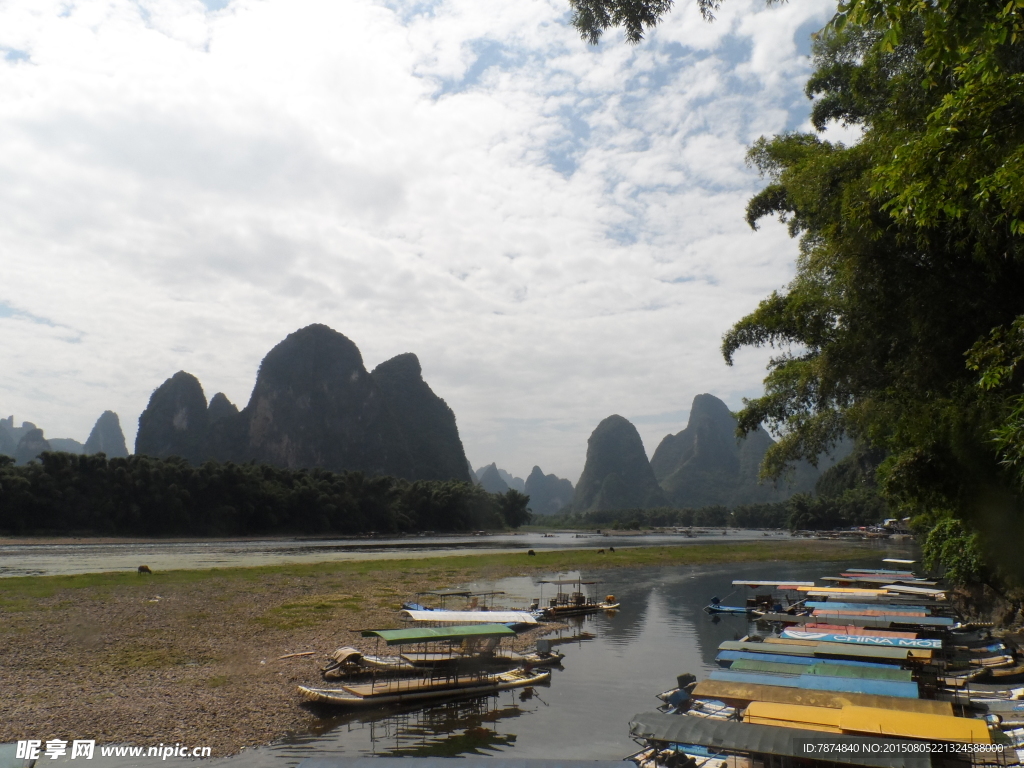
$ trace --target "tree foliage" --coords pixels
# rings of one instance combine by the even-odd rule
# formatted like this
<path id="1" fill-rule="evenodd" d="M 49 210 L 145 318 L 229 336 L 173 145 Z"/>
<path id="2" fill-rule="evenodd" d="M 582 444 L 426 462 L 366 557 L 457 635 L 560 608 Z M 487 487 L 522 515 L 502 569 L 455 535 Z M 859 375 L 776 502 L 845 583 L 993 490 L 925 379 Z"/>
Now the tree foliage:
<path id="1" fill-rule="evenodd" d="M 154 536 L 175 535 L 204 536 L 291 533 L 394 533 L 425 530 L 456 531 L 518 527 L 528 520 L 528 496 L 514 491 L 501 495 L 488 493 L 476 485 L 454 481 L 410 481 L 384 476 L 368 476 L 360 472 L 332 472 L 318 469 L 293 471 L 267 465 L 208 462 L 196 468 L 181 458 L 156 459 L 140 455 L 108 460 L 103 454 L 85 455 L 45 452 L 40 461 L 16 467 L 8 457 L 0 456 L 0 531 L 18 534 L 43 533 L 80 533 Z"/>
<path id="2" fill-rule="evenodd" d="M 1024 358 L 1024 0 L 842 0 L 833 21 L 817 37 L 814 48 L 815 70 L 807 85 L 816 132 L 761 138 L 748 155 L 768 185 L 748 203 L 747 220 L 754 228 L 765 216 L 778 216 L 801 241 L 796 277 L 785 289 L 772 294 L 726 334 L 722 348 L 728 363 L 743 346 L 768 346 L 778 350 L 770 361 L 764 396 L 747 402 L 738 419 L 743 432 L 763 424 L 781 438 L 765 459 L 764 474 L 777 477 L 792 460 L 817 456 L 844 434 L 851 434 L 887 454 L 879 471 L 882 493 L 903 513 L 915 514 L 918 527 L 935 532 L 928 551 L 961 578 L 985 568 L 981 553 L 998 569 L 1024 580 L 1024 567 L 1014 544 L 1024 532 L 1024 383 L 1020 363 Z M 861 128 L 861 139 L 850 147 L 824 140 L 819 133 L 833 122 Z M 660 4 L 639 0 L 632 13 L 665 12 Z M 615 16 L 592 17 L 607 28 L 618 23 Z"/>

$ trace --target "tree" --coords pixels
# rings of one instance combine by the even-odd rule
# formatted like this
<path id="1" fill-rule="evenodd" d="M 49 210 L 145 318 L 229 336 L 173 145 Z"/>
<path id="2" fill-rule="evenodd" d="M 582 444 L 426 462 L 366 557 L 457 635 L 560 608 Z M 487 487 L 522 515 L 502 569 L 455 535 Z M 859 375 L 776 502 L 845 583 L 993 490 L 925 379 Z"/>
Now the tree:
<path id="1" fill-rule="evenodd" d="M 919 529 L 936 531 L 932 551 L 937 563 L 959 551 L 956 542 L 971 542 L 972 567 L 949 561 L 954 573 L 989 572 L 985 557 L 1024 582 L 1024 569 L 1013 544 L 1024 531 L 1024 393 L 1024 222 L 1024 3 L 971 0 L 845 0 L 814 45 L 815 71 L 807 86 L 816 131 L 834 121 L 863 128 L 862 138 L 852 147 L 829 143 L 816 134 L 787 134 L 757 141 L 748 157 L 769 183 L 748 205 L 747 218 L 753 228 L 764 216 L 778 216 L 801 241 L 796 278 L 731 328 L 722 342 L 727 363 L 742 346 L 771 346 L 779 351 L 769 364 L 764 396 L 747 402 L 739 417 L 741 432 L 765 425 L 781 438 L 766 458 L 763 474 L 777 477 L 792 460 L 815 457 L 846 433 L 887 454 L 879 470 L 882 492 L 901 514 L 911 512 Z M 591 43 L 608 27 L 622 26 L 633 43 L 669 9 L 664 3 L 639 0 L 634 3 L 573 3 L 576 25 Z M 697 0 L 708 17 L 718 6 Z M 621 6 L 619 14 L 596 12 Z"/>
<path id="2" fill-rule="evenodd" d="M 514 529 L 529 522 L 532 516 L 528 510 L 529 496 L 514 489 L 510 489 L 505 493 L 497 497 L 500 514 L 506 525 Z"/>

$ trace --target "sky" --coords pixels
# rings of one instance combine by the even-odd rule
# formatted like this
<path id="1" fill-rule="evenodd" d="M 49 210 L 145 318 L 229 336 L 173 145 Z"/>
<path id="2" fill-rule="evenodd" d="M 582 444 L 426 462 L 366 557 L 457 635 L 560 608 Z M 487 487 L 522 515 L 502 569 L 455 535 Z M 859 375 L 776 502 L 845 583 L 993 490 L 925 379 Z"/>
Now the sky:
<path id="1" fill-rule="evenodd" d="M 810 36 L 831 18 L 834 1 L 800 0 L 767 8 L 761 0 L 725 0 L 715 23 L 703 22 L 693 2 L 683 1 L 643 43 L 631 47 L 616 30 L 591 47 L 570 26 L 567 0 L 0 0 L 0 415 L 37 423 L 49 437 L 84 439 L 102 410 L 117 411 L 131 448 L 140 414 L 154 389 L 179 369 L 196 374 L 209 397 L 220 390 L 241 408 L 248 401 L 261 357 L 289 333 L 313 322 L 325 323 L 357 343 L 368 369 L 402 352 L 417 353 L 428 385 L 453 408 L 468 458 L 475 467 L 492 462 L 522 478 L 535 466 L 576 482 L 585 462 L 587 437 L 602 419 L 616 412 L 636 424 L 650 456 L 663 436 L 684 429 L 694 395 L 713 393 L 734 409 L 760 392 L 768 351 L 744 349 L 730 368 L 719 353 L 723 333 L 794 274 L 797 245 L 775 221 L 753 232 L 743 220 L 745 201 L 765 183 L 745 163 L 746 148 L 761 135 L 809 128 L 804 84 L 810 71 Z"/>

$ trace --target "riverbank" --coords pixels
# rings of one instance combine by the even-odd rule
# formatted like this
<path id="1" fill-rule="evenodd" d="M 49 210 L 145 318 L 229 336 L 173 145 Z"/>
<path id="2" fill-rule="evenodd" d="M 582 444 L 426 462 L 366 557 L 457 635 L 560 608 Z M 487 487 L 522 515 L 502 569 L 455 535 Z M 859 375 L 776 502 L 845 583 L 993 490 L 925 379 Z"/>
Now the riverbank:
<path id="1" fill-rule="evenodd" d="M 27 738 L 96 739 L 98 743 L 210 745 L 215 756 L 231 755 L 245 746 L 266 743 L 314 726 L 317 718 L 299 703 L 294 686 L 320 682 L 318 668 L 326 653 L 342 645 L 361 645 L 360 629 L 399 626 L 396 610 L 402 601 L 417 591 L 504 577 L 583 569 L 650 567 L 783 560 L 855 559 L 879 550 L 839 541 L 771 541 L 621 549 L 614 553 L 581 550 L 450 557 L 362 561 L 139 574 L 117 573 L 0 579 L 0 585 L 0 712 L 0 743 Z M 315 651 L 314 656 L 280 659 L 284 654 Z"/>

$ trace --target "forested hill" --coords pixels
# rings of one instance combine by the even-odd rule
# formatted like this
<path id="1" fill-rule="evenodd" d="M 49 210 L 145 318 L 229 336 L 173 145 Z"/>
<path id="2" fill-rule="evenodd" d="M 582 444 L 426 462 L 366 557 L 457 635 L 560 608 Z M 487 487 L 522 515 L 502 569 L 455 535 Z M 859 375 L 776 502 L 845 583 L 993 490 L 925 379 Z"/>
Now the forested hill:
<path id="1" fill-rule="evenodd" d="M 503 495 L 490 494 L 472 483 L 453 481 L 409 481 L 393 477 L 321 470 L 289 470 L 267 465 L 207 462 L 197 467 L 178 457 L 159 459 L 136 455 L 125 458 L 45 452 L 38 462 L 15 467 L 11 458 L 0 455 L 0 532 L 15 534 L 57 534 L 61 533 L 156 536 L 193 536 L 316 533 L 360 534 L 369 532 L 392 533 L 423 530 L 452 531 L 516 527 L 528 521 L 527 496 L 513 490 Z"/>

